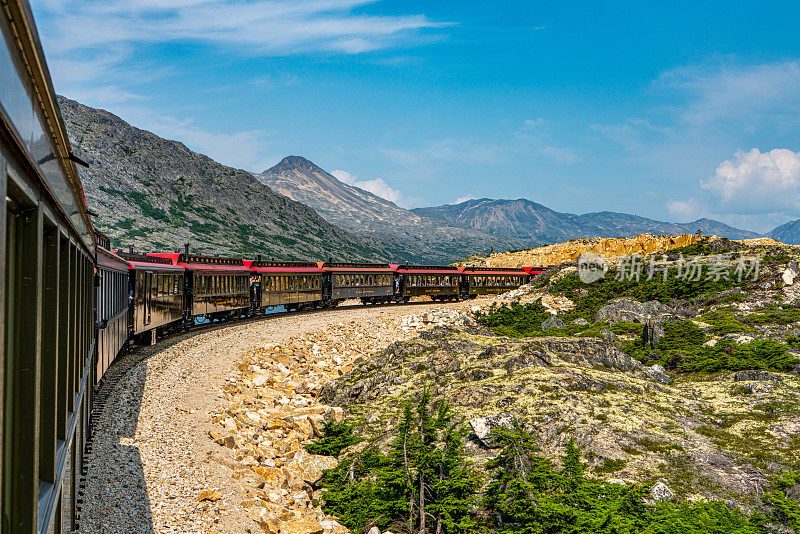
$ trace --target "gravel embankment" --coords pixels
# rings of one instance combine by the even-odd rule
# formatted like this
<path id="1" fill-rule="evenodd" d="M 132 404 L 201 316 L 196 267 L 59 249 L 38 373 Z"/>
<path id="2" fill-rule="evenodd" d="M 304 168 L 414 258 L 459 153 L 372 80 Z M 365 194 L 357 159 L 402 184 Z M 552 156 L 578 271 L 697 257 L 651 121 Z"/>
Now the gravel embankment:
<path id="1" fill-rule="evenodd" d="M 357 357 L 382 349 L 393 341 L 415 335 L 418 329 L 429 327 L 418 319 L 427 312 L 441 309 L 444 320 L 485 301 L 472 301 L 464 303 L 429 303 L 406 306 L 360 307 L 279 316 L 176 337 L 123 358 L 111 371 L 121 375 L 96 423 L 93 449 L 89 457 L 84 503 L 80 519 L 81 533 L 258 532 L 268 525 L 257 526 L 258 512 L 281 510 L 284 518 L 316 518 L 331 532 L 339 528 L 313 508 L 300 480 L 283 480 L 284 487 L 296 486 L 291 493 L 262 484 L 256 497 L 246 483 L 246 469 L 252 469 L 254 460 L 235 446 L 223 446 L 225 434 L 238 436 L 246 425 L 238 423 L 226 434 L 224 426 L 232 405 L 246 405 L 252 400 L 242 400 L 244 392 L 262 400 L 266 394 L 251 389 L 262 387 L 268 394 L 289 386 L 286 398 L 275 398 L 266 408 L 285 411 L 286 406 L 324 414 L 325 408 L 315 409 L 314 391 L 323 380 L 337 376 Z M 272 443 L 261 437 L 261 460 L 279 467 L 291 461 L 294 454 L 275 439 L 274 450 L 264 451 Z M 311 438 L 294 434 L 295 447 Z M 253 384 L 254 369 L 259 376 Z M 269 410 L 258 413 L 265 418 Z"/>

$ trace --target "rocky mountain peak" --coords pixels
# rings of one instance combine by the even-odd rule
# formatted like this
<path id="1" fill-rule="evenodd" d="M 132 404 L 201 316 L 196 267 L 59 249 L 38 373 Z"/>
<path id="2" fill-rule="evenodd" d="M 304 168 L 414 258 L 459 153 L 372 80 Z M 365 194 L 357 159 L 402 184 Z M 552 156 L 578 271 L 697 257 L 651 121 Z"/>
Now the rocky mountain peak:
<path id="1" fill-rule="evenodd" d="M 304 172 L 319 172 L 324 173 L 325 171 L 307 159 L 301 156 L 291 155 L 285 157 L 277 164 L 263 173 L 270 173 L 279 174 L 283 172 L 293 171 Z"/>

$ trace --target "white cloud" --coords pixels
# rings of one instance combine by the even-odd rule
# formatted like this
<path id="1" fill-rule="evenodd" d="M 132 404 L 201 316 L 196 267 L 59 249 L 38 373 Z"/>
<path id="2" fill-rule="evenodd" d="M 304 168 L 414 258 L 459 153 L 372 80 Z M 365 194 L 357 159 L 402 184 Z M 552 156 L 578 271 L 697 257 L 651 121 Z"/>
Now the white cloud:
<path id="1" fill-rule="evenodd" d="M 390 187 L 385 181 L 380 178 L 365 180 L 361 180 L 355 175 L 343 170 L 332 170 L 331 174 L 344 183 L 363 189 L 400 206 L 406 207 L 407 204 L 402 194 L 397 190 Z"/>
<path id="2" fill-rule="evenodd" d="M 719 165 L 714 176 L 707 181 L 701 181 L 701 187 L 716 197 L 723 207 L 741 214 L 759 214 L 800 211 L 800 154 L 787 149 L 775 149 L 763 153 L 756 147 L 747 152 L 738 151 L 731 160 L 727 160 Z"/>
<path id="3" fill-rule="evenodd" d="M 477 198 L 473 196 L 463 196 L 458 198 L 452 203 L 455 204 L 459 204 L 470 200 L 474 200 Z"/>
<path id="4" fill-rule="evenodd" d="M 671 200 L 665 205 L 673 219 L 679 222 L 687 222 L 701 218 L 707 214 L 707 208 L 703 202 L 693 197 L 686 200 Z"/>

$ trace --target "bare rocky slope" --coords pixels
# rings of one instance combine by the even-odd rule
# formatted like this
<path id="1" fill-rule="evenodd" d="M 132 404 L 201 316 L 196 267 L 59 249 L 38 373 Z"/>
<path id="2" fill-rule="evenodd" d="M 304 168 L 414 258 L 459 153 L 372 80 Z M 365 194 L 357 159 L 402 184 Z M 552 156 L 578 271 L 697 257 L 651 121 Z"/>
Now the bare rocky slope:
<path id="1" fill-rule="evenodd" d="M 706 235 L 715 235 L 732 239 L 743 239 L 759 237 L 756 233 L 735 228 L 711 219 L 701 219 L 687 223 L 671 223 L 628 214 L 605 211 L 578 215 L 558 212 L 527 199 L 499 200 L 485 198 L 466 201 L 458 204 L 414 209 L 414 213 L 424 217 L 437 218 L 452 224 L 501 235 L 534 239 L 541 242 L 554 243 L 576 238 L 611 237 L 627 237 L 643 233 L 662 234 L 673 234 L 694 233 L 699 229 Z"/>
<path id="2" fill-rule="evenodd" d="M 107 111 L 91 108 L 63 97 L 58 97 L 74 153 L 89 164 L 89 168 L 79 167 L 89 207 L 98 215 L 94 219 L 97 227 L 111 238 L 114 247 L 134 246 L 138 250 L 181 250 L 188 241 L 197 252 L 273 257 L 284 259 L 324 259 L 333 254 L 344 260 L 387 260 L 387 253 L 364 240 L 333 226 L 307 206 L 274 192 L 254 178 L 251 173 L 225 166 L 190 150 L 180 142 L 165 140 L 150 132 L 136 128 Z"/>
<path id="3" fill-rule="evenodd" d="M 800 219 L 791 221 L 777 227 L 765 235 L 785 243 L 795 245 L 800 245 Z"/>
<path id="4" fill-rule="evenodd" d="M 518 249 L 531 246 L 535 242 L 530 239 L 489 234 L 475 229 L 464 228 L 438 219 L 431 219 L 399 207 L 391 202 L 359 188 L 345 184 L 307 159 L 297 156 L 288 156 L 276 165 L 256 176 L 260 181 L 280 193 L 314 208 L 328 221 L 352 233 L 373 241 L 399 259 L 417 263 L 448 263 L 478 251 Z"/>

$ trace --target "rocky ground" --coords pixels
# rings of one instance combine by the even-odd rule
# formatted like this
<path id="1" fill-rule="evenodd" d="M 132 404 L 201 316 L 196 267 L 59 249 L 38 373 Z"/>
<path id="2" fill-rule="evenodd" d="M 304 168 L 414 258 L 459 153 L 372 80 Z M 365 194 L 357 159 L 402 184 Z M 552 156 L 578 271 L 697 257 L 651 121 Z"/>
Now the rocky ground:
<path id="1" fill-rule="evenodd" d="M 466 304 L 422 304 L 407 306 L 358 307 L 271 317 L 261 320 L 180 336 L 129 355 L 113 367 L 110 376 L 113 387 L 96 424 L 80 520 L 81 533 L 152 532 L 343 532 L 334 519 L 325 517 L 311 501 L 314 496 L 313 484 L 331 459 L 307 455 L 301 446 L 315 437 L 324 421 L 343 417 L 343 409 L 320 404 L 316 399 L 323 383 L 348 371 L 354 360 L 368 358 L 394 342 L 414 338 L 418 331 L 464 320 L 464 312 L 477 301 Z"/>

